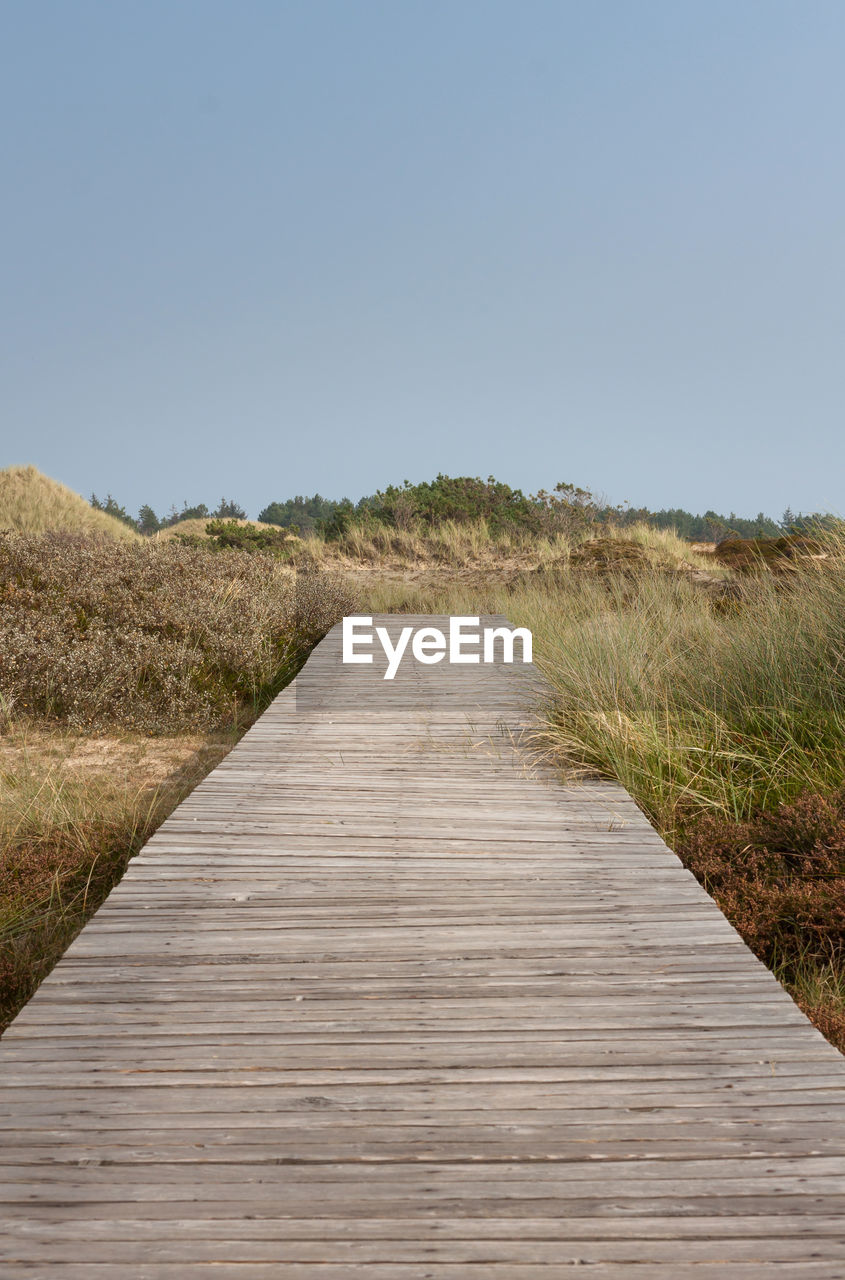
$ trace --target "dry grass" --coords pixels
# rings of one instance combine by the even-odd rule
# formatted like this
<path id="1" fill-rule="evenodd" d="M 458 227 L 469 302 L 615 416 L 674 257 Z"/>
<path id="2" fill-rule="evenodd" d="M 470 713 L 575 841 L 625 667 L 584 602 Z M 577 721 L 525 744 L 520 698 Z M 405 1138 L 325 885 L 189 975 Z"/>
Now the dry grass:
<path id="1" fill-rule="evenodd" d="M 32 535 L 58 530 L 77 534 L 95 534 L 126 542 L 140 542 L 140 535 L 125 524 L 104 512 L 93 509 L 85 499 L 68 488 L 44 475 L 32 466 L 12 466 L 0 471 L 0 528 Z"/>
<path id="2" fill-rule="evenodd" d="M 555 591 L 560 575 L 516 568 L 494 570 L 468 569 L 433 569 L 424 567 L 411 572 L 398 570 L 378 572 L 354 567 L 345 571 L 344 578 L 351 592 L 360 598 L 362 609 L 369 613 L 471 614 L 508 612 L 514 596 Z"/>
<path id="3" fill-rule="evenodd" d="M 833 961 L 826 962 L 803 957 L 799 953 L 789 958 L 785 966 L 779 960 L 774 963 L 774 972 L 812 1022 L 832 1044 L 845 1054 L 845 969 L 841 962 Z"/>
<path id="4" fill-rule="evenodd" d="M 570 549 L 570 543 L 563 537 L 539 538 L 519 528 L 493 532 L 485 519 L 460 522 L 446 521 L 432 528 L 420 526 L 398 529 L 372 521 L 353 525 L 339 540 L 326 542 L 318 538 L 305 540 L 294 559 L 295 563 L 306 562 L 343 568 L 369 568 L 378 572 L 426 568 L 530 568 L 549 562 L 565 563 Z"/>
<path id="5" fill-rule="evenodd" d="M 0 838 L 4 852 L 0 872 L 0 1030 L 35 989 L 86 920 L 121 876 L 127 862 L 167 814 L 230 749 L 235 735 L 150 739 L 137 735 L 99 737 L 22 725 L 0 737 Z"/>
<path id="6" fill-rule="evenodd" d="M 681 572 L 725 578 L 729 575 L 724 568 L 714 563 L 713 556 L 681 538 L 672 530 L 655 528 L 645 523 L 636 523 L 618 531 L 603 532 L 596 529 L 574 549 L 570 559 L 570 567 L 606 570 L 639 570 L 647 568 L 664 572 Z"/>
<path id="7" fill-rule="evenodd" d="M 559 752 L 579 765 L 620 779 L 670 839 L 680 827 L 703 813 L 738 820 L 794 800 L 804 792 L 827 792 L 845 782 L 845 567 L 835 573 L 810 568 L 780 584 L 768 575 L 749 581 L 739 593 L 727 597 L 703 591 L 683 576 L 644 574 L 635 579 L 586 580 L 577 591 L 562 588 L 550 598 L 531 592 L 513 597 L 510 616 L 533 629 L 538 653 L 555 695 L 548 728 Z"/>
<path id="8" fill-rule="evenodd" d="M 293 553 L 292 562 L 382 573 L 434 570 L 464 570 L 497 574 L 542 569 L 565 569 L 580 562 L 584 567 L 595 568 L 610 555 L 610 559 L 635 561 L 637 567 L 650 566 L 667 571 L 723 573 L 708 556 L 694 549 L 672 532 L 651 529 L 648 525 L 633 525 L 620 535 L 601 526 L 586 526 L 574 539 L 562 533 L 538 534 L 517 525 L 493 528 L 484 518 L 464 521 L 445 521 L 433 527 L 416 523 L 400 530 L 371 520 L 352 525 L 344 535 L 333 542 L 312 538 L 302 541 Z"/>

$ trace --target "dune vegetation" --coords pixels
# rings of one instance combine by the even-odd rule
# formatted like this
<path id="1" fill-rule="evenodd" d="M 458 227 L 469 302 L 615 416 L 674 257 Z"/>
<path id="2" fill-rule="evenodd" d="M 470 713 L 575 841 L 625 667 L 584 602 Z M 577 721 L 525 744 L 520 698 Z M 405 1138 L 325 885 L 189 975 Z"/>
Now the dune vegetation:
<path id="1" fill-rule="evenodd" d="M 821 549 L 791 561 L 789 573 L 772 572 L 771 561 L 757 557 L 757 572 L 700 574 L 667 569 L 682 556 L 662 543 L 654 560 L 607 553 L 561 572 L 455 575 L 428 572 L 409 581 L 398 578 L 358 579 L 368 610 L 473 614 L 497 611 L 533 631 L 535 660 L 549 683 L 536 748 L 564 773 L 619 780 L 712 895 L 758 956 L 773 969 L 819 1028 L 845 1051 L 845 533 L 829 532 Z"/>
<path id="2" fill-rule="evenodd" d="M 126 524 L 103 511 L 93 508 L 85 499 L 62 484 L 44 475 L 33 466 L 10 466 L 0 471 L 0 530 L 6 529 L 25 534 L 35 535 L 54 530 L 102 536 L 123 541 L 140 541 L 140 535 Z"/>
<path id="3" fill-rule="evenodd" d="M 725 576 L 724 568 L 706 551 L 695 548 L 670 531 L 656 530 L 644 524 L 634 524 L 610 535 L 597 524 L 576 529 L 536 533 L 517 525 L 498 526 L 483 516 L 462 521 L 446 520 L 431 527 L 416 521 L 403 529 L 367 520 L 356 523 L 332 539 L 314 536 L 303 539 L 293 536 L 284 547 L 283 556 L 291 565 L 306 568 L 327 568 L 348 572 L 416 572 L 430 570 L 467 570 L 500 574 L 510 571 L 577 568 L 604 569 L 610 564 L 661 567 L 665 569 Z"/>
<path id="4" fill-rule="evenodd" d="M 16 1012 L 122 873 L 128 860 L 169 812 L 223 755 L 300 666 L 312 646 L 354 603 L 345 586 L 330 574 L 299 575 L 271 556 L 225 551 L 216 554 L 175 541 L 125 540 L 55 531 L 36 536 L 0 532 L 0 755 L 0 1026 Z"/>
<path id="5" fill-rule="evenodd" d="M 205 541 L 213 537 L 209 532 L 209 525 L 216 522 L 210 517 L 194 517 L 178 521 L 174 524 L 165 527 L 153 535 L 156 541 L 163 541 L 185 539 L 193 540 L 197 539 Z M 265 522 L 236 518 L 229 518 L 226 523 L 242 529 L 275 530 L 276 526 Z"/>
<path id="6" fill-rule="evenodd" d="M 644 575 L 635 582 L 613 580 L 596 599 L 595 588 L 551 602 L 530 597 L 513 604 L 512 614 L 534 629 L 541 663 L 553 691 L 546 716 L 549 748 L 560 761 L 620 781 L 714 897 L 757 954 L 776 971 L 820 1028 L 845 1049 L 845 537 L 827 538 L 828 560 L 807 560 L 786 578 L 760 571 L 727 595 L 706 595 L 682 576 Z"/>
<path id="7" fill-rule="evenodd" d="M 128 861 L 172 809 L 230 749 L 237 737 L 233 730 L 154 737 L 118 728 L 94 734 L 32 717 L 8 722 L 0 738 L 0 840 L 4 852 L 0 865 L 0 1030 L 15 1015 L 125 870 Z"/>
<path id="8" fill-rule="evenodd" d="M 528 500 L 504 486 L 437 479 L 410 509 L 409 489 L 389 491 L 384 506 L 333 514 L 303 535 L 276 522 L 197 516 L 141 540 L 126 525 L 112 538 L 70 524 L 62 531 L 0 533 L 0 823 L 6 851 L 0 882 L 0 1001 L 8 1018 L 28 995 L 158 822 L 235 741 L 334 621 L 347 612 L 502 613 L 534 632 L 535 656 L 550 690 L 541 709 L 536 749 L 564 773 L 610 777 L 622 783 L 760 956 L 832 1041 L 845 1048 L 845 532 L 834 522 L 768 537 L 697 545 L 647 520 L 610 524 L 585 492 L 568 487 Z M 33 495 L 53 484 L 27 469 Z"/>

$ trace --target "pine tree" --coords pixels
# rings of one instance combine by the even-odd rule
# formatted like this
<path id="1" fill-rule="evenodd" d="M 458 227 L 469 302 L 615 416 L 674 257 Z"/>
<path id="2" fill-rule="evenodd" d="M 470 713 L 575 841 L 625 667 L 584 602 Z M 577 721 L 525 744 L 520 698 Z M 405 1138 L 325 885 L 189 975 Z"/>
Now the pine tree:
<path id="1" fill-rule="evenodd" d="M 145 504 L 139 510 L 137 522 L 137 527 L 141 533 L 150 536 L 157 532 L 163 527 L 163 523 L 159 520 L 151 506 Z"/>

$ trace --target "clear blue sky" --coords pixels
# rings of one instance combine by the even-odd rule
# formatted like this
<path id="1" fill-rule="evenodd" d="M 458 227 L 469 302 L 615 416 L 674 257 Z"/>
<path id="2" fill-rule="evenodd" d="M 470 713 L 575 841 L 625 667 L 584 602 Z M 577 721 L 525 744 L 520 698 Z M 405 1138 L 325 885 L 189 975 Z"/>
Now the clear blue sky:
<path id="1" fill-rule="evenodd" d="M 266 502 L 301 492 L 357 497 L 389 482 L 464 473 L 496 476 L 531 491 L 565 479 L 637 504 L 780 514 L 783 508 L 842 510 L 845 361 L 845 3 L 820 0 L 313 0 L 0 0 L 2 465 L 28 461 L 85 494 L 111 492 L 131 510 L 234 496 L 254 515 Z"/>

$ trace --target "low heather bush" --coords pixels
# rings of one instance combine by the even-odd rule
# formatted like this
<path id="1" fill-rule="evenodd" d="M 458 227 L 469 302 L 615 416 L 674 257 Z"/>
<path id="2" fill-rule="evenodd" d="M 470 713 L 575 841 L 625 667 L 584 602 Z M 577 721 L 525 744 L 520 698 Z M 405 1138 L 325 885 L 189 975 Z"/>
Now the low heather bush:
<path id="1" fill-rule="evenodd" d="M 8 715 L 51 719 L 90 729 L 121 725 L 148 732 L 178 731 L 191 727 L 211 728 L 253 711 L 294 673 L 310 646 L 354 604 L 336 580 L 320 573 L 297 577 L 270 555 L 209 551 L 171 543 L 123 543 L 56 533 L 34 537 L 4 532 L 0 538 L 0 708 Z"/>
<path id="2" fill-rule="evenodd" d="M 781 804 L 775 812 L 757 814 L 751 821 L 733 821 L 712 815 L 701 818 L 678 845 L 678 852 L 709 890 L 758 956 L 771 966 L 784 963 L 790 955 L 821 963 L 845 964 L 845 787 L 827 796 L 806 794 L 791 804 Z"/>
<path id="3" fill-rule="evenodd" d="M 830 1041 L 845 1053 L 845 787 L 829 795 L 805 794 L 791 804 L 781 804 L 775 812 L 763 812 L 746 821 L 734 821 L 713 815 L 700 817 L 677 846 L 678 853 L 711 894 L 751 948 L 775 972 L 814 1023 Z"/>

